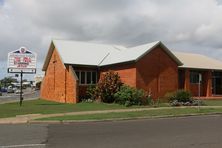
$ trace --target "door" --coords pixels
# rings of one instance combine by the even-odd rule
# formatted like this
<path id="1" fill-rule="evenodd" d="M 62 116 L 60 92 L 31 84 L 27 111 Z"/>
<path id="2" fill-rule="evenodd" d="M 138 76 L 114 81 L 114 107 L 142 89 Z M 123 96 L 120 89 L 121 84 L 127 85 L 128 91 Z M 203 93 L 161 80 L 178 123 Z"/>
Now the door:
<path id="1" fill-rule="evenodd" d="M 214 74 L 213 72 L 212 83 L 212 94 L 215 95 L 222 95 L 222 73 L 220 72 L 215 72 Z"/>

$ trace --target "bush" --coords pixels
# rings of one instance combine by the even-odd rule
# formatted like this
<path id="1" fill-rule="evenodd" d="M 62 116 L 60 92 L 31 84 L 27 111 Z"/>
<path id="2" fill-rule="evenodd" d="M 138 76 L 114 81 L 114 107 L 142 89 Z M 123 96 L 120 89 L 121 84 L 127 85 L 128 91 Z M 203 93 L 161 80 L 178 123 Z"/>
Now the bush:
<path id="1" fill-rule="evenodd" d="M 0 96 L 2 96 L 2 92 L 0 92 Z"/>
<path id="2" fill-rule="evenodd" d="M 164 96 L 169 100 L 171 106 L 195 106 L 202 105 L 200 106 L 204 105 L 204 102 L 201 100 L 194 100 L 192 97 L 191 93 L 187 91 L 183 90 L 179 90 L 177 91 L 168 93 Z"/>
<path id="3" fill-rule="evenodd" d="M 96 98 L 95 99 L 95 94 L 96 86 L 95 85 L 91 85 L 87 87 L 86 94 L 85 98 L 88 100 L 89 99 L 94 101 Z"/>
<path id="4" fill-rule="evenodd" d="M 146 96 L 146 92 L 142 90 L 136 89 L 125 85 L 124 84 L 116 94 L 115 92 L 114 99 L 115 97 L 115 102 L 122 105 L 129 106 L 136 105 L 149 104 L 151 101 L 151 97 L 147 95 Z"/>
<path id="5" fill-rule="evenodd" d="M 114 101 L 114 95 L 120 88 L 122 84 L 122 83 L 118 74 L 113 71 L 109 71 L 102 75 L 101 78 L 98 83 L 95 89 L 94 97 L 99 100 L 106 103 L 113 103 Z"/>
<path id="6" fill-rule="evenodd" d="M 187 91 L 183 90 L 179 90 L 177 91 L 168 93 L 164 96 L 171 102 L 172 102 L 176 100 L 176 101 L 185 103 L 187 102 L 191 102 L 193 101 L 191 93 Z"/>
<path id="7" fill-rule="evenodd" d="M 79 96 L 80 102 L 94 102 L 96 98 L 95 97 L 95 93 L 96 85 L 90 85 L 88 86 L 87 86 L 85 94 L 81 96 Z"/>

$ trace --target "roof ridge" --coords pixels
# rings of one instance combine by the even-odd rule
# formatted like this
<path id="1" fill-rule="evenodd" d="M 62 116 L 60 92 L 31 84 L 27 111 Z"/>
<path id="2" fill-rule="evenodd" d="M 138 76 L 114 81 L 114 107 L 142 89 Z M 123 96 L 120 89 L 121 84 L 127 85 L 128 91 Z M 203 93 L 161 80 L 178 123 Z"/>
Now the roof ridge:
<path id="1" fill-rule="evenodd" d="M 105 56 L 98 64 L 99 67 L 103 61 L 110 55 L 110 51 L 109 53 L 105 55 Z"/>
<path id="2" fill-rule="evenodd" d="M 118 45 L 112 45 L 112 47 L 113 47 L 119 51 L 123 51 L 121 49 L 116 46 L 120 46 Z M 124 47 L 127 49 L 129 48 Z"/>
<path id="3" fill-rule="evenodd" d="M 141 46 L 144 46 L 150 44 L 154 44 L 155 43 L 156 44 L 162 42 L 160 41 L 155 41 L 147 43 L 137 45 L 135 46 L 129 47 L 129 49 Z"/>

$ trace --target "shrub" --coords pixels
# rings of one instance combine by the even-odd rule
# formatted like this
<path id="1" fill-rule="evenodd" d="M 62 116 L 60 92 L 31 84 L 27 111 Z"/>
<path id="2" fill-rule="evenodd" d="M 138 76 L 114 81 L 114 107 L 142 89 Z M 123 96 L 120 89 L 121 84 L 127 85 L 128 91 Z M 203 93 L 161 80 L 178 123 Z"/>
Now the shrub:
<path id="1" fill-rule="evenodd" d="M 80 102 L 91 102 L 95 101 L 96 97 L 95 99 L 95 93 L 96 85 L 89 85 L 88 87 L 87 85 L 86 92 L 84 95 L 80 96 L 79 95 Z"/>
<path id="2" fill-rule="evenodd" d="M 136 105 L 149 104 L 151 101 L 151 97 L 147 95 L 145 91 L 130 87 L 126 85 L 122 85 L 120 89 L 117 93 L 116 92 L 114 96 L 115 100 L 116 103 L 121 104 L 127 106 Z"/>
<path id="3" fill-rule="evenodd" d="M 104 74 L 102 74 L 101 78 L 98 83 L 95 89 L 94 97 L 99 100 L 106 103 L 113 103 L 114 101 L 114 95 L 120 88 L 122 84 L 122 83 L 118 74 L 113 71 L 109 71 Z"/>
<path id="4" fill-rule="evenodd" d="M 166 98 L 169 100 L 171 106 L 193 106 L 204 105 L 204 102 L 200 100 L 194 100 L 192 97 L 191 93 L 187 91 L 183 90 L 177 90 L 179 91 L 171 92 L 166 94 L 165 97 Z"/>
<path id="5" fill-rule="evenodd" d="M 182 103 L 191 102 L 193 101 L 191 93 L 187 91 L 183 90 L 179 90 L 177 91 L 168 93 L 164 96 L 171 102 L 177 100 L 179 102 L 184 102 Z"/>
<path id="6" fill-rule="evenodd" d="M 91 85 L 87 87 L 86 94 L 86 99 L 95 100 L 96 98 L 95 99 L 95 94 L 96 86 L 95 85 Z"/>

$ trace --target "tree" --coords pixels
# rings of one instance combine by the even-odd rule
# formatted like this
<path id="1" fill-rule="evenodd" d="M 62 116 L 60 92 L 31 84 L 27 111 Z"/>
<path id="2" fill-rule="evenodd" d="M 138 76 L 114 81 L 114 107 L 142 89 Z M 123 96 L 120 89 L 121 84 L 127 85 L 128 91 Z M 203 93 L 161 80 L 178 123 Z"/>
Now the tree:
<path id="1" fill-rule="evenodd" d="M 6 77 L 2 79 L 1 78 L 0 83 L 1 87 L 4 87 L 2 86 L 6 87 L 10 86 L 12 82 L 17 82 L 17 79 L 16 79 L 12 77 Z"/>

